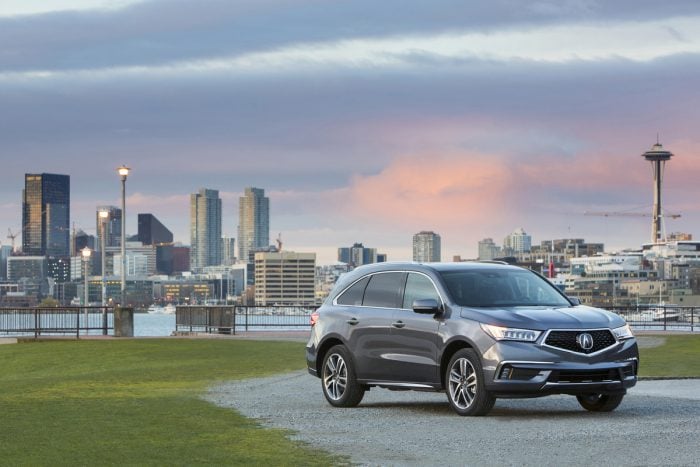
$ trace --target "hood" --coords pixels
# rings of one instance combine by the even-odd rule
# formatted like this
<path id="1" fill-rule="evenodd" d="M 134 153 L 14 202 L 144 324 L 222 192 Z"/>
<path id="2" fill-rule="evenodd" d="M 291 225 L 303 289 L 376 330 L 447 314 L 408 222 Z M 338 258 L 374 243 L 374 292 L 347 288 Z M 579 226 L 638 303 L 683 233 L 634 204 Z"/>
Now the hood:
<path id="1" fill-rule="evenodd" d="M 487 324 L 500 326 L 536 330 L 563 329 L 615 328 L 625 325 L 625 320 L 619 316 L 606 310 L 580 305 L 572 307 L 531 307 L 527 306 L 515 307 L 485 307 L 475 308 L 465 307 L 461 309 L 460 315 L 464 318 Z"/>

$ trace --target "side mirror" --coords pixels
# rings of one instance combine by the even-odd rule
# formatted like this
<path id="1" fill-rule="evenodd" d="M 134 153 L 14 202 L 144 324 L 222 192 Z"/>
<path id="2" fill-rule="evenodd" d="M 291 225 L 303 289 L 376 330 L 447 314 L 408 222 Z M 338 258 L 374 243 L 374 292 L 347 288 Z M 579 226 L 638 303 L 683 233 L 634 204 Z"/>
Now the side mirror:
<path id="1" fill-rule="evenodd" d="M 440 310 L 440 305 L 436 299 L 416 299 L 413 303 L 412 308 L 415 313 L 426 314 L 437 314 Z"/>
<path id="2" fill-rule="evenodd" d="M 576 297 L 568 297 L 569 301 L 573 304 L 572 305 L 576 306 L 581 304 L 581 302 L 580 298 Z"/>

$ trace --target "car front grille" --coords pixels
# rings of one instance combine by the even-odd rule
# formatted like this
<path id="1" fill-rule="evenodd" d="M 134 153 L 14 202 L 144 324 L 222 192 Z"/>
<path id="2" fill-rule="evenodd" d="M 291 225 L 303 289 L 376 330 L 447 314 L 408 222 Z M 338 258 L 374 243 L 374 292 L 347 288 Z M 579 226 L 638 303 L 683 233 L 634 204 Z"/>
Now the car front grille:
<path id="1" fill-rule="evenodd" d="M 610 330 L 589 330 L 565 331 L 555 330 L 549 332 L 544 344 L 553 347 L 577 353 L 586 354 L 591 354 L 603 350 L 616 344 L 616 339 Z M 591 349 L 584 349 L 577 341 L 578 336 L 585 333 L 592 337 L 593 343 Z"/>

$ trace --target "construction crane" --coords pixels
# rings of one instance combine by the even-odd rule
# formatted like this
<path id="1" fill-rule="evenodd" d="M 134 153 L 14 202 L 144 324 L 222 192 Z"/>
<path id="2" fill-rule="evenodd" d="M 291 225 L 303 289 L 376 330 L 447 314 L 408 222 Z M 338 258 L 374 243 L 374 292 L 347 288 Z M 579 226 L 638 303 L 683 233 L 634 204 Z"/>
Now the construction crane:
<path id="1" fill-rule="evenodd" d="M 615 217 L 652 217 L 652 214 L 647 213 L 625 212 L 614 212 L 592 211 L 585 211 L 583 215 L 590 216 Z M 668 217 L 674 219 L 682 217 L 682 214 L 664 214 L 663 218 L 664 217 Z"/>
<path id="2" fill-rule="evenodd" d="M 278 251 L 282 252 L 282 247 L 283 243 L 282 240 L 281 233 L 279 233 L 277 238 L 276 240 Z"/>
<path id="3" fill-rule="evenodd" d="M 15 239 L 20 235 L 17 233 L 13 233 L 11 229 L 9 227 L 8 229 L 8 233 L 7 238 L 11 240 L 11 244 L 12 252 L 13 254 L 15 251 Z"/>

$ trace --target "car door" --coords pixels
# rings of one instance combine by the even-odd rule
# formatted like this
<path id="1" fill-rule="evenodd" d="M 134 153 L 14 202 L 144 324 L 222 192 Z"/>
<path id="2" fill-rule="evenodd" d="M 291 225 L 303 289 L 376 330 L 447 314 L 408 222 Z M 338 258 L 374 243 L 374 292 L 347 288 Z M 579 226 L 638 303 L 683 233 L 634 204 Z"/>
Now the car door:
<path id="1" fill-rule="evenodd" d="M 412 308 L 413 301 L 417 299 L 435 299 L 441 305 L 442 300 L 432 281 L 428 276 L 421 273 L 410 272 L 407 276 L 401 307 L 394 312 L 391 333 L 391 341 L 394 348 L 392 358 L 393 363 L 392 368 L 393 378 L 403 382 L 418 383 L 439 383 L 440 379 L 438 355 L 439 338 L 438 333 L 442 320 L 439 315 L 415 313 Z"/>
<path id="2" fill-rule="evenodd" d="M 406 273 L 402 272 L 380 272 L 371 275 L 364 291 L 362 306 L 352 311 L 356 313 L 347 320 L 351 327 L 349 345 L 356 364 L 357 378 L 363 380 L 382 381 L 391 380 L 390 376 L 393 372 L 391 356 L 394 351 L 390 336 L 394 313 L 400 304 L 402 299 Z"/>

